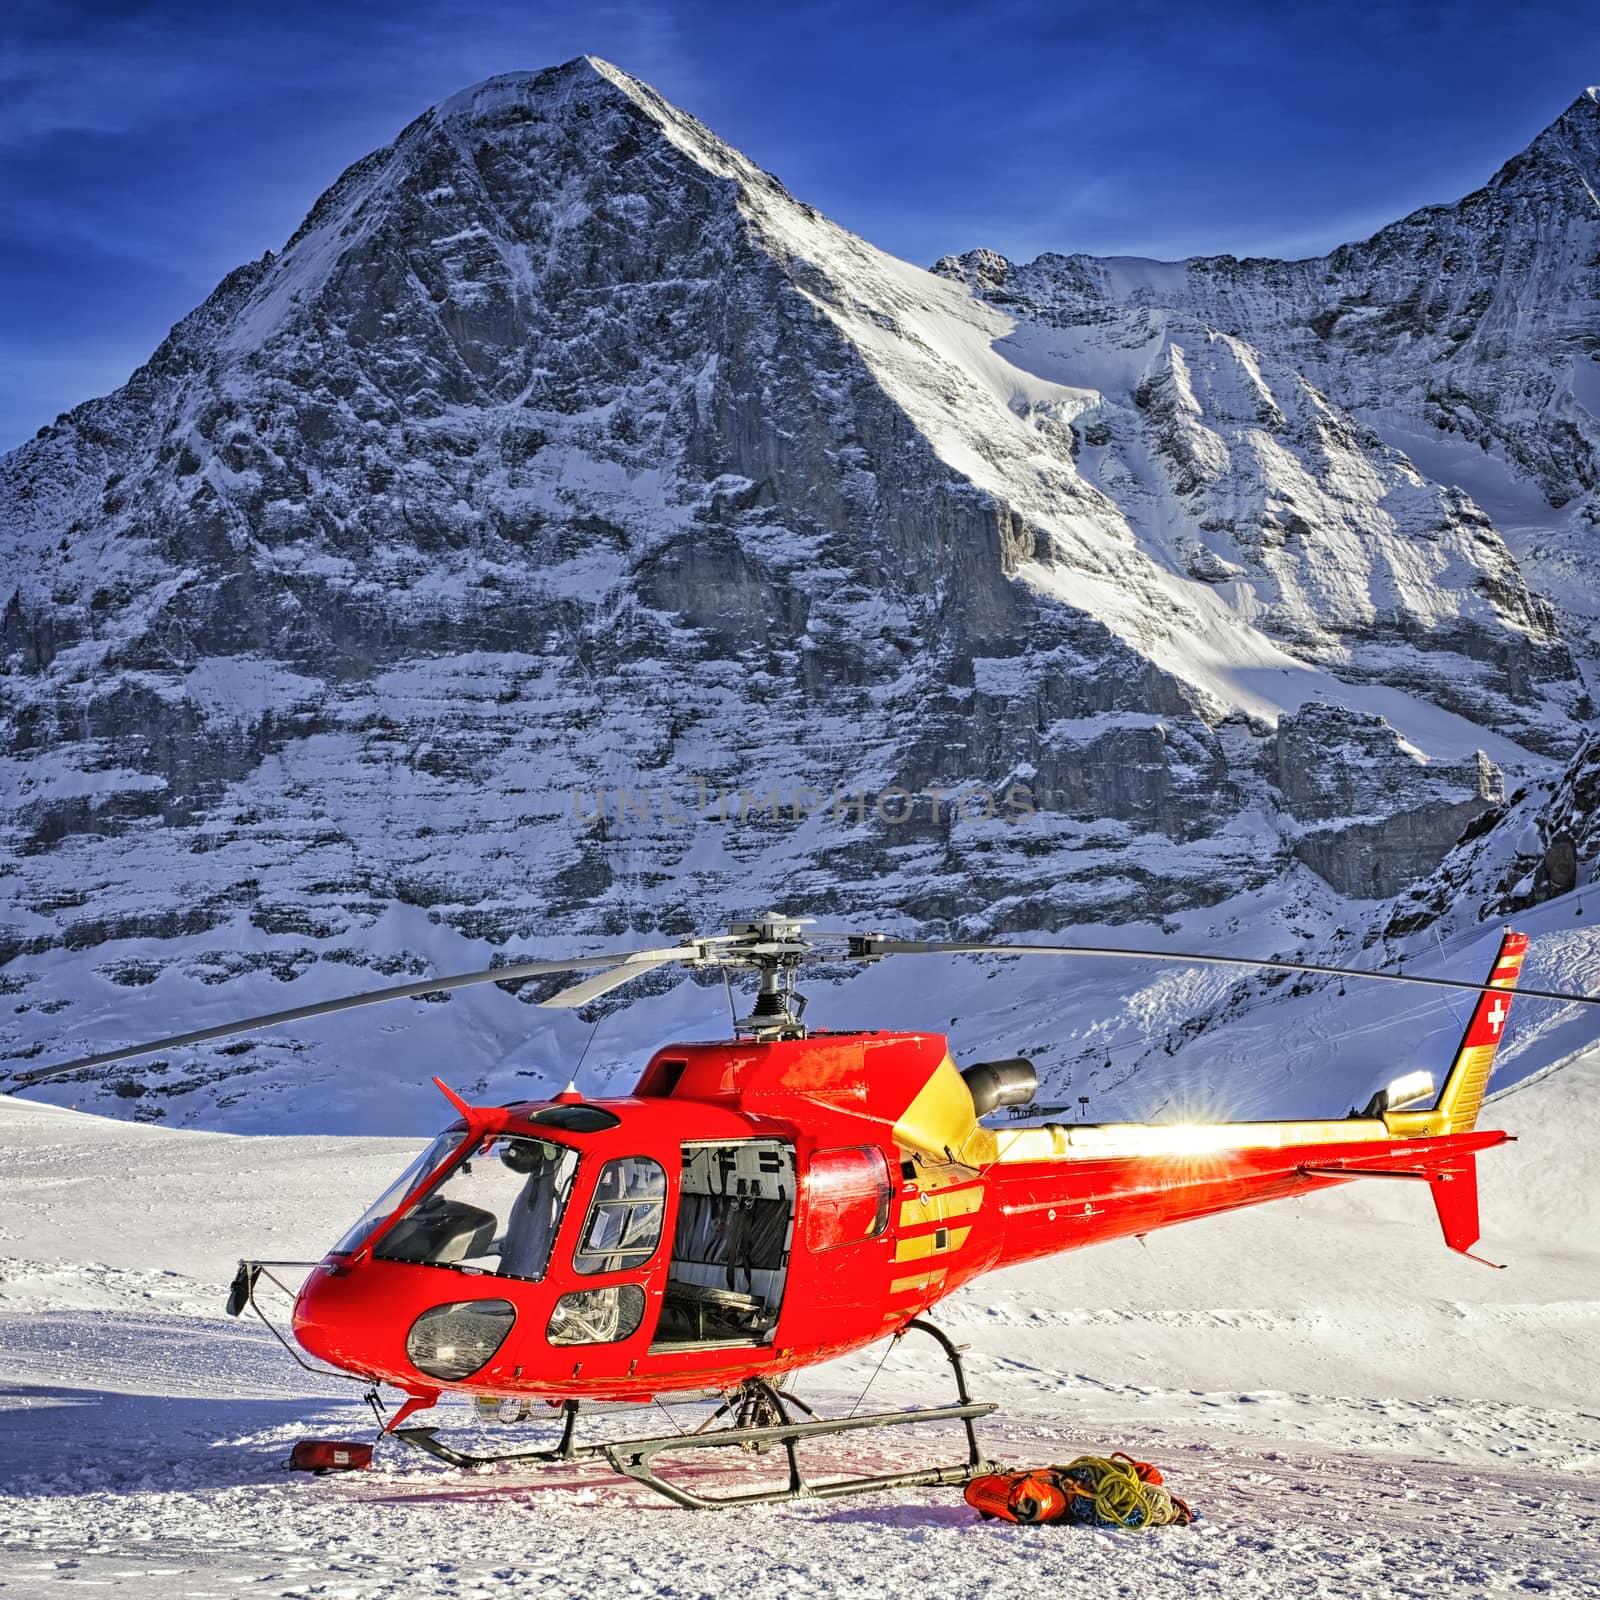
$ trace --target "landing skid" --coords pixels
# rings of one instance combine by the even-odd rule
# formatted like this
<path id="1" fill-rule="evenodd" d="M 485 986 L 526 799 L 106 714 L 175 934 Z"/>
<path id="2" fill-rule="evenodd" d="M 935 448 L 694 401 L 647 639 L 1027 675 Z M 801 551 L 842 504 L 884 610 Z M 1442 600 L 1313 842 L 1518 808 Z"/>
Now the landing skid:
<path id="1" fill-rule="evenodd" d="M 554 1462 L 574 1460 L 604 1454 L 603 1444 L 577 1445 L 574 1440 L 578 1410 L 577 1401 L 569 1400 L 563 1404 L 564 1420 L 561 1439 L 555 1446 L 532 1450 L 486 1454 L 474 1454 L 459 1451 L 437 1439 L 437 1427 L 402 1427 L 391 1430 L 394 1436 L 450 1465 L 463 1468 L 518 1461 Z"/>
<path id="2" fill-rule="evenodd" d="M 700 1431 L 580 1445 L 575 1442 L 577 1402 L 567 1401 L 561 1442 L 545 1449 L 479 1455 L 459 1451 L 437 1440 L 435 1428 L 401 1428 L 395 1436 L 453 1466 L 466 1467 L 512 1462 L 551 1462 L 603 1457 L 615 1472 L 641 1483 L 678 1505 L 695 1509 L 829 1498 L 896 1488 L 963 1483 L 995 1469 L 979 1446 L 973 1422 L 997 1409 L 995 1403 L 971 1401 L 959 1348 L 939 1328 L 919 1319 L 906 1324 L 934 1337 L 951 1363 L 959 1404 L 819 1420 L 806 1404 L 757 1378 L 738 1387 Z M 953 1421 L 963 1422 L 967 1441 L 966 1461 L 814 1483 L 805 1477 L 799 1458 L 799 1445 L 815 1439 L 871 1429 Z M 697 1494 L 661 1476 L 654 1465 L 658 1457 L 679 1452 L 732 1447 L 761 1452 L 780 1446 L 786 1454 L 788 1482 L 784 1487 L 721 1495 Z M 712 1427 L 708 1424 L 727 1414 L 735 1418 L 733 1426 Z M 790 1406 L 806 1412 L 812 1421 L 794 1421 Z"/>

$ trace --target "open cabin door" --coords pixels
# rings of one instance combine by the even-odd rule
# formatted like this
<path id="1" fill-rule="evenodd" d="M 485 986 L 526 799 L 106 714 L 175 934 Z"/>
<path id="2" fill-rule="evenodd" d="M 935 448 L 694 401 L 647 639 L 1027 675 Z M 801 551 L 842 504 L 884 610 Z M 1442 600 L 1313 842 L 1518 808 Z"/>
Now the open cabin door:
<path id="1" fill-rule="evenodd" d="M 681 1186 L 665 1296 L 653 1348 L 770 1343 L 778 1321 L 793 1242 L 796 1188 L 793 1145 L 773 1138 L 731 1142 L 696 1142 L 683 1145 Z"/>

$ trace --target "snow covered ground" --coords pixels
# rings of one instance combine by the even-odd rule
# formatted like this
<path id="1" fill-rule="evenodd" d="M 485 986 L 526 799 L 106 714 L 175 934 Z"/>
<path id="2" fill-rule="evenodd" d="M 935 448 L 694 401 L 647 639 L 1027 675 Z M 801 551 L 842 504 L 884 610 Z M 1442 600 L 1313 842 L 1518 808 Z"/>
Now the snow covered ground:
<path id="1" fill-rule="evenodd" d="M 1484 1253 L 1511 1266 L 1500 1274 L 1445 1252 L 1425 1198 L 1403 1185 L 1371 1185 L 1223 1218 L 986 1279 L 945 1306 L 941 1321 L 969 1344 L 974 1389 L 1002 1406 L 984 1434 L 998 1458 L 1039 1463 L 1126 1446 L 1157 1461 L 1205 1519 L 1193 1528 L 1113 1534 L 980 1523 L 952 1488 L 721 1515 L 679 1511 L 591 1465 L 462 1474 L 390 1445 L 371 1474 L 315 1480 L 280 1470 L 290 1441 L 306 1435 L 362 1436 L 356 1395 L 297 1370 L 260 1327 L 225 1319 L 220 1302 L 236 1256 L 315 1256 L 404 1160 L 409 1140 L 239 1136 L 131 1125 L 0 1098 L 5 1199 L 0 1234 L 0 1596 L 54 1595 L 74 1585 L 139 1595 L 476 1596 L 537 1584 L 547 1594 L 783 1595 L 1030 1594 L 1176 1596 L 1600 1596 L 1600 1206 L 1591 1171 L 1600 1131 L 1600 1055 L 1517 1084 L 1489 1110 L 1519 1141 L 1483 1158 Z M 906 1342 L 873 1377 L 878 1351 L 806 1377 L 802 1393 L 848 1406 L 871 1377 L 871 1403 L 944 1397 L 935 1357 Z M 852 1442 L 817 1460 L 859 1467 L 900 1459 L 904 1445 Z"/>

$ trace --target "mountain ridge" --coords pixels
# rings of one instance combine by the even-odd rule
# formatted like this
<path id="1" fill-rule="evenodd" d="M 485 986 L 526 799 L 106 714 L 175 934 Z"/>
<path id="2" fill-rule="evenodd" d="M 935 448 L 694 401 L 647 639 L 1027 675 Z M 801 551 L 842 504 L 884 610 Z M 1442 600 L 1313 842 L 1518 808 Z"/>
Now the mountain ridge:
<path id="1" fill-rule="evenodd" d="M 1181 312 L 1287 362 L 1434 478 L 1465 487 L 1504 528 L 1539 589 L 1555 600 L 1586 656 L 1600 655 L 1600 593 L 1587 556 L 1600 523 L 1600 340 L 1587 309 L 1600 298 L 1600 103 L 1586 90 L 1523 150 L 1458 202 L 1422 207 L 1364 239 L 1300 261 L 1201 255 L 1175 263 L 1048 253 L 1018 267 L 990 250 L 943 258 L 935 269 L 963 279 L 985 298 L 1051 324 L 1086 325 L 1115 309 Z"/>
<path id="2" fill-rule="evenodd" d="M 1575 663 L 1490 516 L 1429 478 L 1292 363 L 1189 312 L 1082 297 L 1020 308 L 893 259 L 839 228 L 626 73 L 585 58 L 539 74 L 504 74 L 445 99 L 335 181 L 281 252 L 233 272 L 117 394 L 86 404 L 0 462 L 0 560 L 13 581 L 0 614 L 0 834 L 10 848 L 0 942 L 15 1003 L 0 1048 L 12 1060 L 144 1025 L 155 990 L 184 1007 L 288 984 L 360 986 L 352 969 L 424 971 L 435 960 L 696 927 L 771 903 L 979 932 L 1185 916 L 1292 885 L 1314 923 L 1430 871 L 1467 823 L 1570 754 L 1587 704 Z M 192 1117 L 293 1080 L 317 1046 L 292 1035 L 237 1055 L 189 1051 L 153 1076 L 141 1111 Z M 528 1008 L 499 993 L 473 1001 L 473 1057 L 487 1074 Z M 658 797 L 695 786 L 738 802 L 675 825 Z"/>

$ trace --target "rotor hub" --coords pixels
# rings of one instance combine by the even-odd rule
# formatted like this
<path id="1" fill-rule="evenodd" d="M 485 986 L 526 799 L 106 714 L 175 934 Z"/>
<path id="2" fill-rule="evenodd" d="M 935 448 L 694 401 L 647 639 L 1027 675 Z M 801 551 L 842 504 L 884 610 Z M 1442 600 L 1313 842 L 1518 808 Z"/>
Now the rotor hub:
<path id="1" fill-rule="evenodd" d="M 787 917 L 771 913 L 760 919 L 730 924 L 727 944 L 713 954 L 711 960 L 727 969 L 736 966 L 757 972 L 758 989 L 750 1014 L 734 1021 L 736 1036 L 764 1041 L 805 1038 L 806 1032 L 802 1019 L 806 1000 L 794 987 L 796 969 L 812 948 L 803 931 L 813 919 Z"/>

